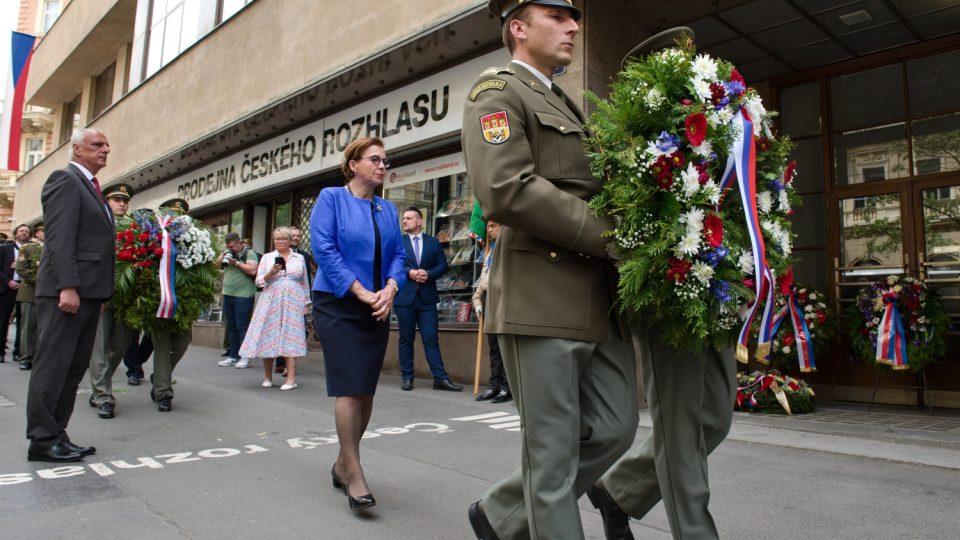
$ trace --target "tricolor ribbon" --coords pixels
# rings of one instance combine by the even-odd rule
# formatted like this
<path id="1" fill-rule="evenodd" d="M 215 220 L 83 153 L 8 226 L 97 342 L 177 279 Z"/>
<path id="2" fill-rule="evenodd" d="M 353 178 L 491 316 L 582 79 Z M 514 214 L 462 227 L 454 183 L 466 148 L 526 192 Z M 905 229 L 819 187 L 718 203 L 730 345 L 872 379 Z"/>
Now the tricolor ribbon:
<path id="1" fill-rule="evenodd" d="M 801 372 L 812 372 L 816 370 L 812 337 L 796 294 L 791 294 L 787 299 L 786 304 L 775 317 L 773 323 L 773 335 L 775 335 L 782 323 L 789 315 L 793 329 L 793 334 L 795 338 L 795 347 L 797 351 L 799 368 Z"/>
<path id="2" fill-rule="evenodd" d="M 737 359 L 744 364 L 748 362 L 748 345 L 751 327 L 762 302 L 765 298 L 765 306 L 762 312 L 756 355 L 762 362 L 768 358 L 773 334 L 772 330 L 774 303 L 774 280 L 766 255 L 757 206 L 756 181 L 756 148 L 752 120 L 747 112 L 742 107 L 734 116 L 732 124 L 741 128 L 735 131 L 735 136 L 722 178 L 721 189 L 724 190 L 737 181 L 745 216 L 745 220 L 754 258 L 754 279 L 756 298 L 748 310 L 746 320 L 739 334 L 737 349 Z"/>
<path id="3" fill-rule="evenodd" d="M 173 218 L 169 215 L 159 217 L 159 224 L 162 232 L 161 245 L 163 252 L 159 267 L 160 293 L 160 300 L 156 317 L 162 319 L 172 319 L 176 311 L 175 276 L 174 272 L 176 255 L 174 242 L 167 229 Z"/>
<path id="4" fill-rule="evenodd" d="M 885 310 L 878 329 L 876 353 L 876 362 L 887 364 L 896 370 L 908 369 L 906 337 L 899 311 L 897 307 L 898 296 L 895 291 L 889 290 L 881 296 L 885 305 Z"/>
<path id="5" fill-rule="evenodd" d="M 737 388 L 737 406 L 742 408 L 742 403 L 745 397 L 752 408 L 758 407 L 757 395 L 769 389 L 773 392 L 777 400 L 788 415 L 792 415 L 788 400 L 784 391 L 779 385 L 773 375 L 767 374 L 758 378 L 754 383 L 741 387 Z M 757 390 L 747 394 L 754 386 L 760 386 Z"/>

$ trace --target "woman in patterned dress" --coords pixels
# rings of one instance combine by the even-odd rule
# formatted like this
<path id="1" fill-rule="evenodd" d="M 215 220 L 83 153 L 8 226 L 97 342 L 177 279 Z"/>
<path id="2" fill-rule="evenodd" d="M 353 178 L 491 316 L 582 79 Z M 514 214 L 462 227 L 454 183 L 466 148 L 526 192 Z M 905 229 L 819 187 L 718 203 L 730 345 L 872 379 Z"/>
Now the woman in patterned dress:
<path id="1" fill-rule="evenodd" d="M 296 377 L 296 358 L 306 356 L 306 337 L 304 319 L 311 307 L 310 292 L 305 259 L 291 249 L 292 231 L 287 227 L 277 227 L 273 233 L 275 251 L 266 254 L 261 258 L 255 283 L 264 289 L 255 308 L 246 336 L 240 350 L 241 358 L 259 357 L 263 359 L 264 371 L 263 388 L 272 387 L 272 379 L 274 359 L 280 356 L 286 360 L 287 378 L 281 389 L 285 391 L 297 388 Z"/>

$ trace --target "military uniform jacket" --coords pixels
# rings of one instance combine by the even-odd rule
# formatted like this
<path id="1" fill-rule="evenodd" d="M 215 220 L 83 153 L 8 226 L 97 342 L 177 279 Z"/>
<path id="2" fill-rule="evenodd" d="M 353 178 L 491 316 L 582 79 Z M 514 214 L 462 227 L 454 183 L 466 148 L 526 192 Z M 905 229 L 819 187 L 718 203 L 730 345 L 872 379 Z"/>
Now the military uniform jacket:
<path id="1" fill-rule="evenodd" d="M 541 336 L 603 342 L 608 336 L 612 302 L 616 289 L 616 273 L 606 256 L 607 239 L 601 234 L 614 228 L 610 220 L 593 215 L 587 202 L 602 189 L 602 181 L 591 174 L 583 143 L 587 134 L 584 115 L 569 98 L 558 96 L 524 67 L 514 62 L 504 69 L 486 69 L 468 96 L 461 135 L 470 178 L 485 217 L 503 224 L 490 274 L 484 331 L 495 333 Z"/>
<path id="2" fill-rule="evenodd" d="M 16 270 L 22 280 L 18 289 L 16 300 L 20 302 L 34 303 L 36 281 L 38 272 L 39 262 L 43 247 L 42 244 L 36 241 L 32 241 L 25 244 L 20 248 L 16 263 Z"/>

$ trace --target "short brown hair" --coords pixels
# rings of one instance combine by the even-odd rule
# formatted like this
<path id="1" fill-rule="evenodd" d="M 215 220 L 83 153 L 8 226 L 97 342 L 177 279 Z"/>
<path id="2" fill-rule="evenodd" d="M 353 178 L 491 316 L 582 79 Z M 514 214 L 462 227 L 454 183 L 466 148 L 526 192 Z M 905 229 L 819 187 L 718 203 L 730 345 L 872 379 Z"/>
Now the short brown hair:
<path id="1" fill-rule="evenodd" d="M 510 27 L 512 21 L 518 19 L 526 23 L 530 22 L 529 7 L 533 4 L 530 4 L 516 9 L 510 13 L 502 25 L 502 39 L 510 54 L 513 54 L 516 46 Z"/>
<path id="2" fill-rule="evenodd" d="M 373 137 L 367 137 L 365 138 L 359 138 L 350 143 L 344 151 L 342 160 L 341 169 L 344 175 L 349 181 L 355 174 L 349 167 L 349 161 L 358 161 L 365 150 L 372 146 L 386 147 L 381 139 Z"/>

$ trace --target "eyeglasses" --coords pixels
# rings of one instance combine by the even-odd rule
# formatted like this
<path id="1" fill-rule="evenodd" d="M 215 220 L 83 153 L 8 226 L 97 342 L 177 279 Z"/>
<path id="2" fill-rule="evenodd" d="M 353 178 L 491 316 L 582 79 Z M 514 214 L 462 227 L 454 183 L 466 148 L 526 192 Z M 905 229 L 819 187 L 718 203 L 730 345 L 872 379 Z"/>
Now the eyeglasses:
<path id="1" fill-rule="evenodd" d="M 274 242 L 287 241 L 291 241 L 291 239 L 290 238 L 282 237 L 280 238 L 274 238 Z"/>
<path id="2" fill-rule="evenodd" d="M 386 158 L 382 158 L 378 155 L 373 155 L 375 156 L 362 157 L 358 159 L 369 159 L 374 166 L 379 167 L 382 163 L 385 169 L 391 167 L 391 160 Z"/>

